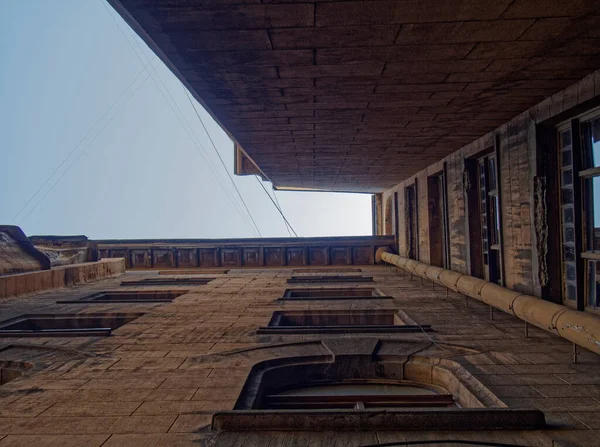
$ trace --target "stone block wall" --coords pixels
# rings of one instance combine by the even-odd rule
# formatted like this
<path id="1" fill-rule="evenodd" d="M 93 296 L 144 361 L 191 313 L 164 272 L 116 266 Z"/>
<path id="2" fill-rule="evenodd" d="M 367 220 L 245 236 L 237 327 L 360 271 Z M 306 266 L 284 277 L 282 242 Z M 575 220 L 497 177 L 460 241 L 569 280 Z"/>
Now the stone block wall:
<path id="1" fill-rule="evenodd" d="M 234 269 L 203 286 L 193 287 L 170 303 L 57 304 L 60 299 L 76 300 L 105 290 L 124 290 L 120 280 L 147 278 L 157 272 L 127 272 L 125 278 L 112 278 L 17 301 L 2 300 L 5 318 L 39 312 L 57 315 L 63 313 L 144 313 L 139 318 L 115 330 L 107 337 L 36 337 L 25 339 L 1 338 L 0 361 L 23 365 L 22 376 L 0 387 L 3 405 L 0 414 L 0 445 L 131 446 L 166 445 L 200 445 L 237 446 L 241 445 L 360 446 L 423 441 L 465 441 L 526 446 L 596 446 L 600 427 L 597 416 L 600 411 L 600 357 L 582 350 L 573 364 L 571 344 L 534 327 L 527 335 L 522 321 L 497 311 L 491 320 L 488 306 L 454 293 L 405 277 L 383 266 L 362 267 L 363 274 L 375 277 L 372 285 L 393 299 L 336 301 L 281 301 L 292 269 L 283 267 L 248 271 Z M 435 373 L 450 384 L 459 375 L 462 383 L 481 384 L 509 408 L 533 408 L 543 411 L 547 427 L 533 430 L 403 430 L 401 426 L 385 430 L 344 430 L 332 432 L 312 424 L 312 431 L 277 431 L 263 425 L 266 431 L 216 431 L 210 427 L 215 413 L 234 409 L 255 364 L 317 353 L 327 360 L 369 347 L 385 357 L 408 354 L 407 367 L 421 366 L 423 381 Z M 431 325 L 434 333 L 258 335 L 257 328 L 267 325 L 276 310 L 348 310 L 399 309 L 420 325 Z M 427 357 L 442 359 L 425 371 Z M 349 283 L 342 287 L 366 286 Z"/>
<path id="2" fill-rule="evenodd" d="M 409 178 L 383 194 L 383 202 L 397 194 L 398 199 L 393 218 L 397 225 L 397 248 L 400 255 L 407 256 L 407 235 L 405 205 L 405 187 L 418 182 L 418 203 L 419 261 L 432 264 L 430 240 L 431 205 L 428 199 L 428 177 L 445 170 L 447 186 L 450 251 L 450 269 L 465 274 L 472 274 L 469 249 L 470 237 L 466 198 L 466 190 L 476 186 L 477 178 L 469 178 L 465 168 L 465 161 L 486 150 L 495 149 L 498 159 L 498 172 L 500 187 L 501 219 L 504 278 L 504 286 L 517 291 L 537 296 L 543 296 L 547 273 L 546 266 L 551 257 L 556 258 L 559 253 L 548 253 L 543 228 L 536 227 L 536 200 L 534 183 L 538 177 L 544 177 L 545 173 L 539 171 L 537 160 L 557 148 L 540 138 L 538 130 L 547 123 L 552 125 L 600 104 L 600 71 L 596 71 L 575 84 L 546 99 L 534 107 L 520 114 L 505 124 Z M 543 198 L 547 203 L 556 202 L 557 198 L 543 190 Z M 558 219 L 557 215 L 547 215 L 542 227 L 551 219 Z M 559 296 L 545 296 L 550 299 L 561 301 Z M 545 291 L 551 295 L 556 295 L 556 290 Z"/>

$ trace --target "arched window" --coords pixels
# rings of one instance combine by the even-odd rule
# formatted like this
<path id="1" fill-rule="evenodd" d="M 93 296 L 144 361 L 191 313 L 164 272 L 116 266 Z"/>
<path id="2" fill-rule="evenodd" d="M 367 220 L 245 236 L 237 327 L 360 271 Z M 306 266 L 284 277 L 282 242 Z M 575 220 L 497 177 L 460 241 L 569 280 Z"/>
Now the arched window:
<path id="1" fill-rule="evenodd" d="M 399 426 L 404 430 L 480 430 L 506 428 L 517 430 L 543 428 L 545 424 L 543 412 L 534 409 L 510 408 L 458 363 L 446 358 L 435 357 L 441 346 L 433 346 L 426 342 L 403 339 L 380 339 L 364 337 L 327 338 L 272 347 L 269 355 L 261 348 L 239 353 L 247 360 L 254 355 L 259 361 L 254 364 L 233 410 L 217 412 L 213 417 L 212 429 L 237 431 L 256 430 L 397 430 Z M 464 354 L 463 349 L 447 345 L 442 348 L 444 355 Z"/>

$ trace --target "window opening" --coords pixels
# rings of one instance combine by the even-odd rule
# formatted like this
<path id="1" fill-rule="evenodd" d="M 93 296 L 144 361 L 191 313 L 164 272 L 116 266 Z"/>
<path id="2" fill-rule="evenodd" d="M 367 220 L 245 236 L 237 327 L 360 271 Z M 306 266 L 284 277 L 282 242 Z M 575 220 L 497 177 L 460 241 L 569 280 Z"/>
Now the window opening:
<path id="1" fill-rule="evenodd" d="M 289 283 L 314 282 L 314 283 L 341 282 L 373 282 L 373 276 L 351 275 L 294 275 L 286 281 Z"/>
<path id="2" fill-rule="evenodd" d="M 327 299 L 333 300 L 338 299 L 361 299 L 384 298 L 388 298 L 381 293 L 378 289 L 372 288 L 313 288 L 311 289 L 288 289 L 285 291 L 283 299 L 293 299 L 308 300 L 312 299 L 316 300 Z"/>
<path id="3" fill-rule="evenodd" d="M 293 269 L 291 273 L 294 275 L 306 275 L 313 274 L 324 275 L 328 274 L 335 275 L 346 275 L 348 274 L 353 275 L 357 273 L 363 273 L 361 268 L 349 268 L 333 268 L 329 269 L 325 268 L 313 268 Z"/>
<path id="4" fill-rule="evenodd" d="M 466 169 L 469 175 L 469 180 L 467 198 L 469 213 L 469 234 L 471 275 L 503 285 L 500 193 L 499 189 L 497 156 L 494 149 L 489 149 L 485 154 L 466 160 Z"/>
<path id="5" fill-rule="evenodd" d="M 121 286 L 144 286 L 148 285 L 153 286 L 169 285 L 170 286 L 183 285 L 188 286 L 205 285 L 216 278 L 212 277 L 176 277 L 172 278 L 156 277 L 151 278 L 148 278 L 124 281 L 121 282 Z"/>
<path id="6" fill-rule="evenodd" d="M 417 193 L 417 184 L 415 180 L 414 184 L 405 188 L 405 204 L 406 216 L 407 256 L 412 259 L 419 260 L 418 233 L 418 216 Z"/>
<path id="7" fill-rule="evenodd" d="M 559 171 L 560 193 L 559 197 L 561 229 L 560 233 L 562 294 L 563 301 L 582 310 L 587 306 L 594 308 L 600 307 L 600 110 L 596 109 L 557 127 L 557 142 L 559 158 Z"/>
<path id="8" fill-rule="evenodd" d="M 360 410 L 369 409 L 436 407 L 456 407 L 453 396 L 445 391 L 435 390 L 431 387 L 419 386 L 411 382 L 372 383 L 368 381 L 352 381 L 355 383 L 320 383 L 300 388 L 295 388 L 275 393 L 268 394 L 263 400 L 263 408 L 270 409 L 356 409 Z"/>
<path id="9" fill-rule="evenodd" d="M 79 304 L 102 303 L 163 303 L 170 302 L 174 299 L 188 292 L 188 290 L 173 290 L 175 291 L 165 290 L 158 291 L 150 290 L 136 290 L 132 291 L 116 290 L 95 293 L 78 300 L 68 300 L 56 301 L 60 304 Z"/>
<path id="10" fill-rule="evenodd" d="M 212 269 L 209 268 L 205 269 L 183 269 L 163 270 L 159 270 L 158 273 L 160 275 L 195 275 L 218 274 L 226 274 L 230 271 L 227 269 Z"/>
<path id="11" fill-rule="evenodd" d="M 496 154 L 490 154 L 478 159 L 478 189 L 480 198 L 479 205 L 482 233 L 482 256 L 484 267 L 485 279 L 502 285 L 501 253 L 500 238 L 500 205 L 498 195 L 497 172 Z"/>
<path id="12" fill-rule="evenodd" d="M 430 238 L 430 261 L 432 265 L 449 269 L 450 265 L 449 231 L 448 218 L 446 181 L 445 170 L 435 175 L 428 177 L 429 224 Z"/>
<path id="13" fill-rule="evenodd" d="M 45 314 L 33 314 L 20 316 L 0 323 L 0 336 L 11 337 L 39 337 L 58 336 L 62 337 L 69 336 L 109 336 L 112 330 L 116 329 L 140 317 L 144 313 L 129 313 L 127 314 L 57 314 L 53 315 Z"/>
<path id="14" fill-rule="evenodd" d="M 402 318 L 396 310 L 352 310 L 350 311 L 275 311 L 267 327 L 259 328 L 257 333 L 330 333 L 385 332 L 428 332 L 432 330 L 430 325 L 418 325 L 405 321 L 407 316 Z"/>

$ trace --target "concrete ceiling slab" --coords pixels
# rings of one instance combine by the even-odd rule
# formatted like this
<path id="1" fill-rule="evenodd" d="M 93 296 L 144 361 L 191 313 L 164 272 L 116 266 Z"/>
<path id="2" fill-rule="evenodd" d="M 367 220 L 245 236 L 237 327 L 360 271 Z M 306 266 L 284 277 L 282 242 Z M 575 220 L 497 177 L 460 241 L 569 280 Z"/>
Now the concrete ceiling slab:
<path id="1" fill-rule="evenodd" d="M 476 0 L 329 1 L 205 0 L 109 0 L 112 5 L 179 77 L 276 186 L 328 190 L 376 192 L 392 186 L 497 127 L 538 102 L 600 68 L 600 6 L 596 0 L 497 0 L 492 2 Z"/>

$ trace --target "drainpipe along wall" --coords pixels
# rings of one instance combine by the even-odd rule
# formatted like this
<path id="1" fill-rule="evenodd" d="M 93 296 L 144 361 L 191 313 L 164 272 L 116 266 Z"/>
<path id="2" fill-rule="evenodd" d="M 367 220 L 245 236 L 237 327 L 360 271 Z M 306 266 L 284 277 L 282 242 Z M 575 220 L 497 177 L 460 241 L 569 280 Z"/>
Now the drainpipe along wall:
<path id="1" fill-rule="evenodd" d="M 530 324 L 566 339 L 593 352 L 600 354 L 600 317 L 584 312 L 579 311 L 532 296 L 520 293 L 481 279 L 426 264 L 393 254 L 387 247 L 382 247 L 377 251 L 376 260 L 379 262 L 383 261 L 441 285 L 487 304 L 512 315 Z"/>

